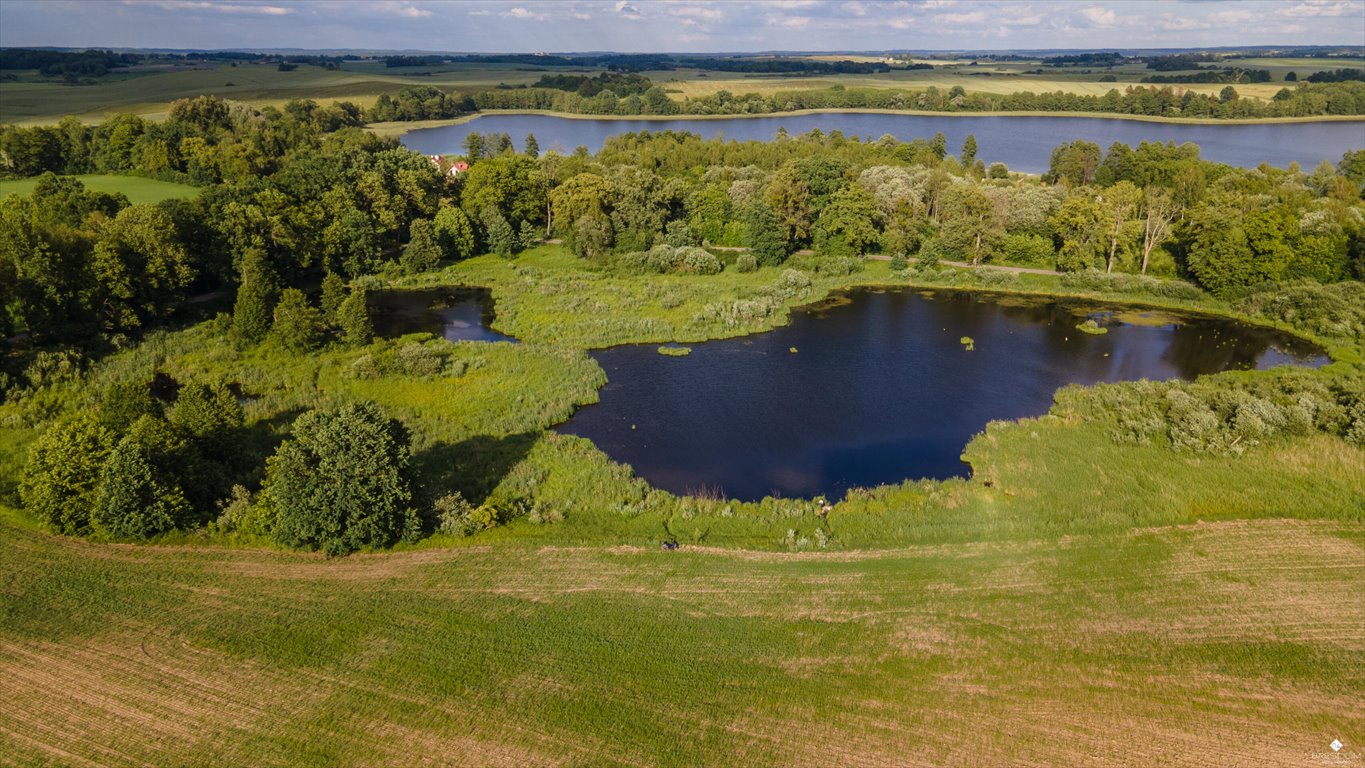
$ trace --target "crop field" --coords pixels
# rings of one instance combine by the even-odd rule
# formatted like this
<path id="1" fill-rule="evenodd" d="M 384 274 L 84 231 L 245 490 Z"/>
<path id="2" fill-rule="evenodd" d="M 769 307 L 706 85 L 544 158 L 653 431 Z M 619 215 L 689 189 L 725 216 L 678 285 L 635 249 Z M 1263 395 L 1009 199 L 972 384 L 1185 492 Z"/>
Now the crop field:
<path id="1" fill-rule="evenodd" d="M 94 123 L 118 112 L 132 112 L 150 118 L 163 118 L 173 100 L 209 93 L 245 103 L 279 106 L 291 98 L 310 98 L 324 104 L 347 99 L 368 107 L 381 93 L 394 93 L 406 86 L 427 85 L 449 90 L 486 88 L 502 84 L 527 86 L 546 74 L 591 74 L 601 71 L 593 68 L 539 67 L 509 64 L 457 63 L 390 68 L 375 60 L 346 63 L 339 71 L 304 64 L 289 72 L 280 72 L 274 64 L 245 63 L 118 70 L 90 85 L 70 86 L 30 71 L 17 73 L 17 80 L 0 82 L 0 123 L 52 123 L 69 114 Z M 850 87 L 916 88 L 960 86 L 969 91 L 1002 94 L 1024 91 L 1100 95 L 1153 73 L 1137 63 L 1109 69 L 1045 68 L 1042 74 L 1026 74 L 1039 68 L 1039 61 L 979 63 L 964 60 L 928 60 L 935 70 L 894 69 L 886 74 L 822 76 L 752 75 L 685 69 L 644 73 L 676 98 L 704 96 L 724 89 L 735 93 L 770 93 L 782 90 L 824 88 L 839 85 Z M 1274 82 L 1236 86 L 1242 97 L 1268 99 L 1283 86 L 1283 74 L 1294 70 L 1301 80 L 1314 71 L 1363 65 L 1356 59 L 1228 59 L 1223 65 L 1271 69 Z M 1191 84 L 1178 87 L 1202 93 L 1218 93 L 1223 84 Z M 1119 82 L 1099 82 L 1105 74 L 1113 74 Z"/>
<path id="2" fill-rule="evenodd" d="M 691 546 L 663 553 L 650 541 L 591 547 L 509 541 L 333 559 L 260 550 L 102 545 L 54 537 L 9 518 L 0 522 L 0 548 L 7 560 L 0 602 L 0 763 L 19 765 L 768 765 L 1304 765 L 1334 738 L 1356 745 L 1365 737 L 1365 644 L 1360 584 L 1365 578 L 1365 530 L 1341 520 L 1219 520 L 1068 535 L 922 544 L 876 551 L 781 554 Z M 1299 446 L 1273 459 L 1361 462 L 1361 456 L 1323 455 L 1320 446 Z M 1123 516 L 1096 497 L 1096 513 Z M 959 514 L 980 519 L 994 510 L 979 507 Z"/>
<path id="3" fill-rule="evenodd" d="M 74 176 L 89 190 L 107 193 L 122 193 L 134 204 L 153 204 L 169 199 L 195 197 L 199 192 L 198 188 L 192 186 L 146 178 L 129 176 L 91 174 Z M 13 194 L 28 195 L 37 183 L 37 177 L 32 178 L 0 180 L 0 198 Z"/>

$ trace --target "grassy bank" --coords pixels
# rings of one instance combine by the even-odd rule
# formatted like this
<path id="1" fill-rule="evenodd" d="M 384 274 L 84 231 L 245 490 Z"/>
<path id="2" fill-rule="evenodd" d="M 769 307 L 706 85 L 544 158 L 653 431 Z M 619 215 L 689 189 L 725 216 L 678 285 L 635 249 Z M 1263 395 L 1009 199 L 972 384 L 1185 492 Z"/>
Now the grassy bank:
<path id="1" fill-rule="evenodd" d="M 196 197 L 200 190 L 193 186 L 133 176 L 90 174 L 74 176 L 89 190 L 106 193 L 122 193 L 134 204 L 154 204 L 168 199 Z M 37 177 L 32 178 L 0 180 L 0 197 L 15 194 L 25 196 L 31 193 L 37 182 Z"/>

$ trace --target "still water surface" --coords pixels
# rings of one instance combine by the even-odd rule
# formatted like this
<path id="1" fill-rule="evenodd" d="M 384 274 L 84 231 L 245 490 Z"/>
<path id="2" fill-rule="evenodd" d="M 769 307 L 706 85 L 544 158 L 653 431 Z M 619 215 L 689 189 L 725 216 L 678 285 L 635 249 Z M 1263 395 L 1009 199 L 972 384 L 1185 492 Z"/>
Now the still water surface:
<path id="1" fill-rule="evenodd" d="M 608 118 L 579 119 L 540 114 L 498 114 L 482 116 L 463 124 L 415 130 L 402 135 L 403 144 L 425 154 L 461 154 L 468 133 L 508 133 L 519 150 L 527 133 L 534 133 L 542 150 L 555 149 L 568 154 L 581 144 L 596 152 L 609 136 L 642 131 L 690 131 L 708 138 L 718 136 L 740 140 L 771 140 L 783 126 L 792 135 L 816 129 L 873 138 L 888 134 L 904 141 L 945 133 L 950 152 L 956 154 L 968 133 L 978 140 L 978 157 L 987 163 L 1000 161 L 1016 171 L 1039 173 L 1047 170 L 1051 149 L 1064 142 L 1078 139 L 1096 142 L 1104 149 L 1116 141 L 1135 146 L 1143 141 L 1197 143 L 1205 159 L 1251 168 L 1265 162 L 1281 168 L 1296 160 L 1306 171 L 1325 159 L 1336 164 L 1347 150 L 1365 148 L 1365 121 L 1333 121 L 1245 125 L 1164 123 L 1102 118 L 1012 116 L 938 116 L 862 113 L 818 113 L 745 118 L 644 120 Z"/>
<path id="2" fill-rule="evenodd" d="M 965 444 L 991 420 L 1037 416 L 1047 411 L 1058 388 L 1067 384 L 1192 377 L 1232 369 L 1265 368 L 1283 364 L 1320 365 L 1327 361 L 1318 349 L 1278 332 L 1221 319 L 1127 310 L 1117 312 L 1060 300 L 1033 299 L 964 292 L 906 291 L 859 291 L 793 315 L 790 325 L 762 334 L 692 345 L 688 357 L 663 356 L 654 344 L 615 347 L 592 353 L 609 376 L 599 404 L 581 408 L 559 431 L 587 437 L 615 460 L 626 462 L 653 485 L 678 493 L 707 492 L 750 501 L 767 495 L 840 497 L 849 487 L 894 483 L 906 478 L 964 476 L 970 470 L 959 458 Z M 453 339 L 507 340 L 487 327 L 493 311 L 486 290 L 446 290 L 376 294 L 376 327 L 383 336 L 424 330 Z M 1110 331 L 1098 337 L 1075 330 L 1083 319 L 1095 318 Z M 973 338 L 973 352 L 959 343 L 962 336 Z"/>

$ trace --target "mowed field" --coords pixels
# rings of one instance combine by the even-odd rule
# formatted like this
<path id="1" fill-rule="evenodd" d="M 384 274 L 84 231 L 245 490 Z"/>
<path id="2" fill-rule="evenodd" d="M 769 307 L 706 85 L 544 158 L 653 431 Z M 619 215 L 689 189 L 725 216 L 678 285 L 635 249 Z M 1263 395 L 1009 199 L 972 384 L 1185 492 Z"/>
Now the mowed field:
<path id="1" fill-rule="evenodd" d="M 139 177 L 112 175 L 91 174 L 74 176 L 89 190 L 107 193 L 122 193 L 134 204 L 154 204 L 168 199 L 196 197 L 200 190 L 193 186 Z M 31 193 L 38 181 L 38 177 L 0 180 L 0 198 L 13 194 L 26 196 Z"/>
<path id="2" fill-rule="evenodd" d="M 1350 746 L 1365 742 L 1364 536 L 1359 525 L 1325 521 L 1216 521 L 1111 534 L 823 554 L 777 554 L 697 548 L 476 546 L 328 559 L 263 551 L 96 545 L 0 522 L 0 549 L 7 561 L 0 587 L 0 761 L 7 765 L 499 766 L 724 765 L 779 766 L 1110 765 L 1309 766 L 1335 737 Z"/>
<path id="3" fill-rule="evenodd" d="M 113 73 L 92 85 L 68 86 L 32 72 L 18 73 L 18 80 L 0 82 L 0 122 L 29 124 L 52 123 L 69 114 L 93 122 L 123 111 L 155 119 L 163 118 L 172 100 L 206 94 L 254 104 L 279 106 L 291 98 L 310 98 L 322 103 L 349 100 L 368 107 L 381 93 L 395 93 L 405 87 L 427 85 L 449 90 L 485 88 L 500 85 L 530 85 L 546 74 L 596 74 L 602 70 L 591 68 L 537 67 L 518 64 L 449 63 L 428 66 L 388 68 L 380 61 L 349 62 L 339 71 L 304 64 L 290 72 L 279 72 L 275 64 L 246 63 L 139 69 Z M 884 74 L 815 77 L 732 73 L 684 69 L 643 73 L 676 98 L 705 96 L 723 90 L 741 94 L 830 87 L 941 88 L 960 86 L 969 91 L 999 94 L 1061 91 L 1095 96 L 1136 83 L 1152 71 L 1137 63 L 1111 69 L 1041 68 L 1036 61 L 972 63 L 967 60 L 932 60 L 933 70 L 894 69 Z M 1363 59 L 1333 59 L 1229 59 L 1219 66 L 1239 66 L 1271 70 L 1273 82 L 1236 86 L 1242 97 L 1269 99 L 1284 86 L 1283 76 L 1292 70 L 1302 79 L 1322 69 L 1365 66 Z M 1222 84 L 1193 84 L 1176 86 L 1202 93 L 1218 93 Z M 1115 76 L 1119 82 L 1099 82 L 1107 73 Z M 814 58 L 864 59 L 868 57 L 821 57 Z"/>

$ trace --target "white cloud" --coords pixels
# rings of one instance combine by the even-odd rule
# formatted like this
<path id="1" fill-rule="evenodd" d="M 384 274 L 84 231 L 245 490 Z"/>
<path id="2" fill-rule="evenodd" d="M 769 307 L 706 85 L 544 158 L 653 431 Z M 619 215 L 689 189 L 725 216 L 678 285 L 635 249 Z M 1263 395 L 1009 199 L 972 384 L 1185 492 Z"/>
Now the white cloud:
<path id="1" fill-rule="evenodd" d="M 642 20 L 643 16 L 638 8 L 627 1 L 629 0 L 619 0 L 615 5 L 616 11 L 621 17 L 634 20 Z"/>
<path id="2" fill-rule="evenodd" d="M 1292 17 L 1339 17 L 1353 15 L 1358 18 L 1365 18 L 1365 3 L 1342 0 L 1302 0 L 1294 5 L 1280 8 L 1276 11 L 1277 15 Z"/>
<path id="3" fill-rule="evenodd" d="M 287 7 L 249 3 L 210 2 L 206 0 L 151 0 L 147 2 L 134 2 L 134 0 L 124 0 L 124 5 L 150 5 L 169 10 L 206 10 L 220 13 L 274 16 L 280 16 L 290 14 L 292 10 Z"/>
<path id="4" fill-rule="evenodd" d="M 927 9 L 939 9 L 951 7 L 957 4 L 957 0 L 924 0 L 921 6 Z"/>
<path id="5" fill-rule="evenodd" d="M 791 29 L 802 29 L 809 25 L 811 18 L 802 16 L 793 16 L 785 18 L 772 20 L 770 23 L 774 26 Z"/>
<path id="6" fill-rule="evenodd" d="M 680 17 L 701 19 L 709 21 L 718 21 L 725 15 L 717 8 L 690 4 L 688 5 L 672 5 L 666 6 L 666 10 L 670 15 Z"/>
<path id="7" fill-rule="evenodd" d="M 1115 25 L 1117 18 L 1115 11 L 1109 8 L 1104 8 L 1097 6 L 1090 6 L 1081 10 L 1080 14 L 1093 24 L 1092 25 L 1098 27 L 1111 27 Z"/>
<path id="8" fill-rule="evenodd" d="M 514 7 L 502 15 L 512 18 L 524 20 L 543 20 L 547 18 L 546 14 L 530 11 L 522 7 Z"/>
<path id="9" fill-rule="evenodd" d="M 940 14 L 934 17 L 936 21 L 946 24 L 978 24 L 985 21 L 986 16 L 984 12 L 980 11 L 973 11 L 965 13 L 954 13 Z"/>
<path id="10" fill-rule="evenodd" d="M 1252 22 L 1264 17 L 1260 14 L 1246 10 L 1230 10 L 1212 13 L 1206 18 L 1211 22 L 1222 24 L 1239 24 Z"/>
<path id="11" fill-rule="evenodd" d="M 399 11 L 399 15 L 406 18 L 423 18 L 432 16 L 432 11 L 418 8 L 411 6 L 405 6 Z"/>

